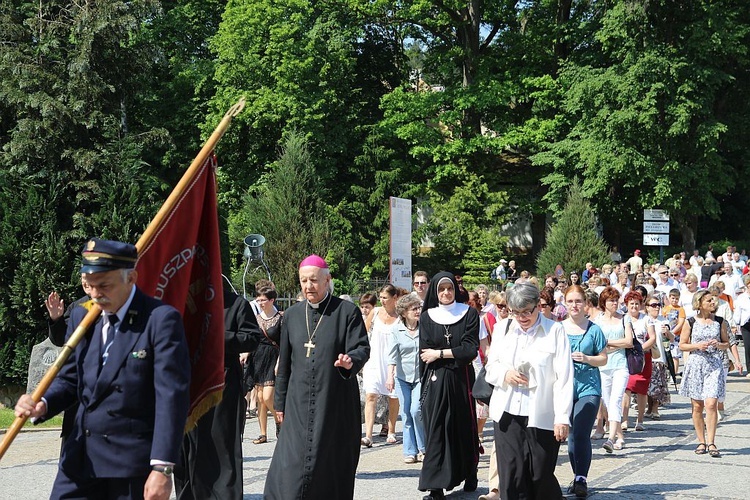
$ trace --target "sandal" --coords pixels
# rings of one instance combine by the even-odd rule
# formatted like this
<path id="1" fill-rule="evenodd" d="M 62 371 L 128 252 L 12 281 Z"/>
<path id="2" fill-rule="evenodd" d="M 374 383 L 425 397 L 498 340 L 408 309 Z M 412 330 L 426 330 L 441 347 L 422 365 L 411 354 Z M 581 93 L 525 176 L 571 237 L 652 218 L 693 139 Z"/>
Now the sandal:
<path id="1" fill-rule="evenodd" d="M 721 454 L 719 450 L 715 444 L 713 443 L 712 443 L 708 445 L 708 454 L 713 458 L 717 458 L 721 457 Z"/>
<path id="2" fill-rule="evenodd" d="M 591 435 L 591 439 L 595 440 L 599 440 L 604 439 L 605 435 L 604 432 L 596 432 L 596 431 Z"/>
<path id="3" fill-rule="evenodd" d="M 370 438 L 364 437 L 361 440 L 361 446 L 365 448 L 371 448 L 372 446 L 372 441 Z"/>
<path id="4" fill-rule="evenodd" d="M 396 434 L 387 434 L 386 444 L 395 444 L 397 443 Z"/>
<path id="5" fill-rule="evenodd" d="M 379 434 L 380 437 L 387 437 L 388 435 L 388 429 L 387 425 L 383 425 Z"/>
<path id="6" fill-rule="evenodd" d="M 260 435 L 258 438 L 253 440 L 253 443 L 257 445 L 258 444 L 268 443 L 267 442 L 267 436 L 265 435 Z"/>
<path id="7" fill-rule="evenodd" d="M 707 448 L 705 443 L 699 443 L 695 450 L 694 451 L 695 454 L 699 455 L 706 454 L 707 452 Z"/>

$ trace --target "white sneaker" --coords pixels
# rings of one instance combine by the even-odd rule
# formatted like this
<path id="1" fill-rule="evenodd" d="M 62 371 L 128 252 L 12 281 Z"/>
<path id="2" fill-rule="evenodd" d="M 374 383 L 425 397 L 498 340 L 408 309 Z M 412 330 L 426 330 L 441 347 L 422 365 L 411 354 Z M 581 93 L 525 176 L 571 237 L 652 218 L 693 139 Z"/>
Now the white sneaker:
<path id="1" fill-rule="evenodd" d="M 717 421 L 721 422 L 723 419 L 724 418 L 721 412 L 717 410 Z"/>
<path id="2" fill-rule="evenodd" d="M 413 456 L 406 456 L 404 459 L 404 463 L 409 464 L 417 463 L 417 457 L 412 455 Z"/>

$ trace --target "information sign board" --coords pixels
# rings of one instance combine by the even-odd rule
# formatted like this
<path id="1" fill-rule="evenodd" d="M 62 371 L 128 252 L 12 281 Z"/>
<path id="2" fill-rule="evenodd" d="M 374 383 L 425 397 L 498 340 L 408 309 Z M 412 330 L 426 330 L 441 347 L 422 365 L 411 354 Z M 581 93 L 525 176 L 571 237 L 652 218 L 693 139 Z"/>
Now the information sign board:
<path id="1" fill-rule="evenodd" d="M 669 234 L 643 234 L 643 246 L 669 246 Z"/>

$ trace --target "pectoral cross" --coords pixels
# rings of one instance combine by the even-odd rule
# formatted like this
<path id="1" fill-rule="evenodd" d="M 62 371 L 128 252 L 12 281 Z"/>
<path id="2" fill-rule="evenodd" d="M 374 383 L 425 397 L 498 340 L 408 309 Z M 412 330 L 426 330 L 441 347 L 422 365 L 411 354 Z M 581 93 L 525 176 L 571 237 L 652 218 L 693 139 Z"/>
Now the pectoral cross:
<path id="1" fill-rule="evenodd" d="M 304 344 L 303 343 L 303 347 L 307 348 L 306 357 L 310 357 L 311 350 L 315 348 L 315 345 L 311 340 Z"/>

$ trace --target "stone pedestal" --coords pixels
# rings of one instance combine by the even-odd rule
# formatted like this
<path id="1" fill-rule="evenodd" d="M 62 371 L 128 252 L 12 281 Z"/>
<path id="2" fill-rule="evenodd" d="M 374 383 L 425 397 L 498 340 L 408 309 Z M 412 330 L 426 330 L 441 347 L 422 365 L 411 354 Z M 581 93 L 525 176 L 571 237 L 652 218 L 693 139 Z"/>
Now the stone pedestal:
<path id="1" fill-rule="evenodd" d="M 44 341 L 34 346 L 31 353 L 29 365 L 27 387 L 27 393 L 32 393 L 41 381 L 47 371 L 54 363 L 62 349 L 54 345 L 49 339 L 45 339 Z"/>

